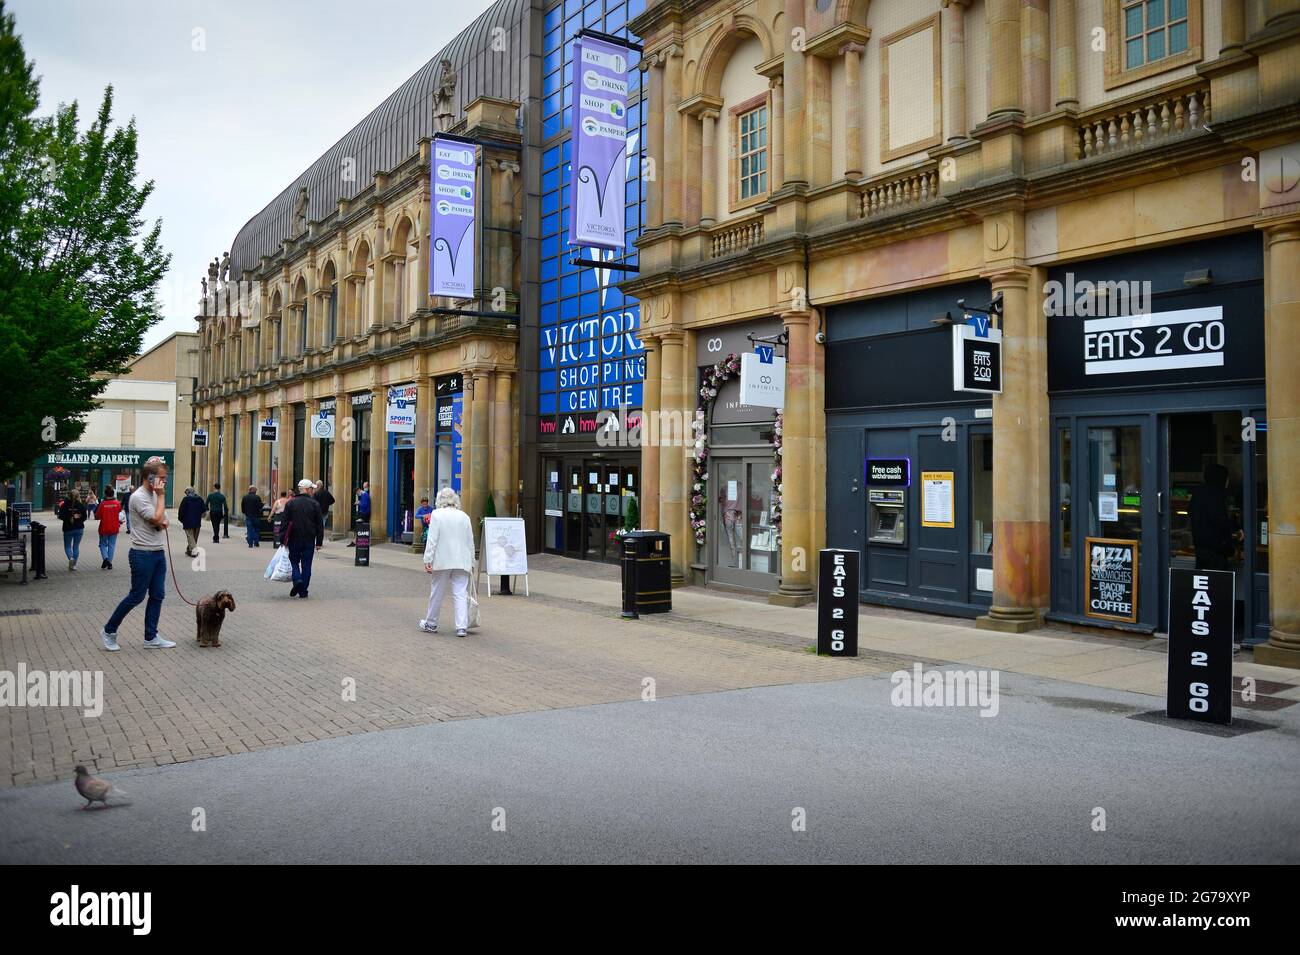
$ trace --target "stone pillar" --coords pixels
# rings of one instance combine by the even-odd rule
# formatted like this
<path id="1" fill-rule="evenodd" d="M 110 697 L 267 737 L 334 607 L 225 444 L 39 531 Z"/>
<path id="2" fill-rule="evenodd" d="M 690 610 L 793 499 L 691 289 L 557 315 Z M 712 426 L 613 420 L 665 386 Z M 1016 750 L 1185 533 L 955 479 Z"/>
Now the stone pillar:
<path id="1" fill-rule="evenodd" d="M 943 0 L 943 18 L 949 54 L 949 61 L 946 70 L 948 76 L 949 130 L 948 140 L 952 142 L 966 139 L 969 131 L 967 124 L 967 94 L 965 78 L 965 12 L 970 0 Z"/>
<path id="2" fill-rule="evenodd" d="M 818 533 L 813 524 L 816 497 L 814 458 L 824 452 L 817 445 L 812 414 L 815 387 L 813 327 L 815 316 L 809 309 L 783 312 L 782 317 L 788 337 L 785 405 L 783 415 L 782 468 L 781 583 L 779 589 L 768 597 L 770 603 L 797 607 L 815 599 L 812 583 L 817 553 L 815 549 Z"/>
<path id="3" fill-rule="evenodd" d="M 807 55 L 803 57 L 806 70 L 806 102 L 814 105 L 803 118 L 805 129 L 806 170 L 809 183 L 815 187 L 829 184 L 832 180 L 831 153 L 831 132 L 832 116 L 830 108 L 831 98 L 831 61 L 823 57 Z"/>
<path id="4" fill-rule="evenodd" d="M 699 225 L 702 214 L 702 192 L 704 175 L 702 133 L 702 112 L 685 113 L 681 116 L 683 161 L 681 167 L 682 173 L 680 186 L 683 220 L 686 225 Z"/>
<path id="5" fill-rule="evenodd" d="M 1053 54 L 1058 65 L 1054 104 L 1056 108 L 1077 109 L 1079 105 L 1078 94 L 1075 12 L 1075 0 L 1056 0 L 1052 12 Z"/>
<path id="6" fill-rule="evenodd" d="M 288 490 L 293 494 L 296 490 L 297 481 L 307 475 L 294 473 L 294 460 L 296 452 L 294 437 L 294 405 L 285 403 L 280 409 L 278 422 L 279 426 L 277 446 L 273 451 L 278 459 L 278 467 L 280 486 L 282 490 Z"/>
<path id="7" fill-rule="evenodd" d="M 1022 103 L 1026 116 L 1032 117 L 1048 111 L 1052 105 L 1051 84 L 1051 48 L 1048 0 L 1022 0 L 1020 12 L 1020 55 Z"/>
<path id="8" fill-rule="evenodd" d="M 658 529 L 672 536 L 671 577 L 673 587 L 685 584 L 688 569 L 694 558 L 694 539 L 683 529 L 690 529 L 687 507 L 689 466 L 687 457 L 675 445 L 664 448 L 659 457 Z M 669 413 L 676 422 L 689 421 L 692 406 L 689 400 L 693 389 L 684 376 L 684 332 L 675 329 L 664 332 L 660 337 L 661 347 L 660 372 L 660 409 Z M 660 428 L 660 441 L 684 441 L 680 426 Z"/>
<path id="9" fill-rule="evenodd" d="M 784 184 L 785 169 L 784 156 L 784 92 L 783 77 L 778 75 L 769 79 L 772 102 L 770 138 L 771 183 L 774 191 L 781 188 Z"/>
<path id="10" fill-rule="evenodd" d="M 839 49 L 845 60 L 845 95 L 844 99 L 845 165 L 843 177 L 847 179 L 860 179 L 863 174 L 863 165 L 861 161 L 861 113 L 862 109 L 860 87 L 861 58 L 866 48 L 860 43 L 846 43 Z"/>
<path id="11" fill-rule="evenodd" d="M 683 225 L 683 167 L 684 127 L 685 119 L 679 111 L 682 83 L 682 49 L 674 45 L 666 51 L 667 61 L 664 68 L 665 90 L 663 109 L 663 159 L 660 164 L 660 191 L 663 195 L 663 211 L 664 225 Z"/>
<path id="12" fill-rule="evenodd" d="M 986 11 L 988 46 L 986 62 L 997 67 L 987 70 L 988 92 L 988 121 L 1011 117 L 1023 118 L 1023 108 L 1021 100 L 1020 37 L 1020 0 L 988 0 Z"/>
<path id="13" fill-rule="evenodd" d="M 640 434 L 641 454 L 641 476 L 638 503 L 642 529 L 659 529 L 659 483 L 660 453 L 657 417 L 661 402 L 660 344 L 658 338 L 651 336 L 642 336 L 646 366 L 643 387 L 642 422 Z"/>
<path id="14" fill-rule="evenodd" d="M 517 225 L 515 216 L 513 182 L 514 174 L 520 170 L 520 166 L 514 162 L 500 161 L 499 167 L 497 197 L 498 217 L 497 224 L 503 231 L 497 233 L 491 240 L 495 245 L 497 263 L 496 267 L 499 285 L 508 291 L 518 292 L 514 277 L 514 254 L 512 234 Z"/>
<path id="15" fill-rule="evenodd" d="M 1264 6 L 1265 20 L 1265 28 L 1271 30 L 1276 29 L 1280 30 L 1295 25 L 1295 21 L 1300 21 L 1300 0 L 1265 0 Z"/>
<path id="16" fill-rule="evenodd" d="M 276 492 L 280 489 L 272 484 L 271 465 L 275 442 L 265 442 L 261 440 L 260 427 L 272 415 L 270 407 L 259 406 L 252 418 L 251 426 L 246 440 L 251 440 L 256 461 L 256 465 L 249 483 L 255 483 L 261 488 L 265 488 L 272 493 Z M 245 426 L 250 423 L 246 419 Z"/>
<path id="17" fill-rule="evenodd" d="M 469 431 L 470 445 L 470 459 L 467 485 L 469 489 L 469 499 L 465 510 L 470 515 L 477 539 L 480 520 L 483 516 L 490 479 L 489 433 L 492 411 L 491 404 L 493 392 L 492 372 L 487 369 L 477 369 L 472 372 L 473 388 L 472 402 L 473 413 Z"/>
<path id="18" fill-rule="evenodd" d="M 1221 40 L 1219 53 L 1221 57 L 1230 52 L 1240 52 L 1245 38 L 1245 0 L 1221 0 L 1220 4 L 1221 30 Z"/>
<path id="19" fill-rule="evenodd" d="M 386 426 L 387 389 L 386 385 L 372 385 L 372 392 L 369 469 L 370 496 L 371 506 L 370 527 L 372 542 L 382 543 L 388 539 L 388 436 Z"/>
<path id="20" fill-rule="evenodd" d="M 1294 372 L 1300 362 L 1300 339 L 1294 332 L 1300 325 L 1300 216 L 1265 227 L 1265 289 L 1266 393 L 1268 425 L 1268 505 L 1269 595 L 1271 626 L 1268 642 L 1255 648 L 1254 661 L 1261 664 L 1300 668 L 1300 494 L 1295 481 L 1296 468 L 1300 466 L 1300 377 Z"/>
<path id="21" fill-rule="evenodd" d="M 347 394 L 338 391 L 336 385 L 335 406 L 335 437 L 331 449 L 331 492 L 336 499 L 332 521 L 331 536 L 337 540 L 348 536 L 353 516 L 352 506 L 354 490 L 352 486 L 351 461 L 355 433 L 350 398 Z"/>
<path id="22" fill-rule="evenodd" d="M 417 363 L 415 382 L 417 390 L 416 403 L 414 483 L 414 507 L 418 508 L 421 497 L 428 497 L 432 505 L 436 496 L 433 486 L 433 453 L 437 415 L 435 389 L 431 379 L 423 370 L 422 366 Z M 424 541 L 424 528 L 421 522 L 413 521 L 412 551 L 422 553 Z"/>
<path id="23" fill-rule="evenodd" d="M 662 54 L 648 58 L 643 65 L 646 74 L 644 81 L 648 84 L 649 110 L 646 124 L 648 132 L 648 157 L 654 165 L 654 173 L 646 199 L 646 228 L 660 227 L 664 220 L 664 194 L 665 184 L 663 180 L 664 144 L 664 124 L 657 119 L 664 115 L 664 68 Z"/>
<path id="24" fill-rule="evenodd" d="M 989 275 L 993 295 L 1003 294 L 1002 340 L 1002 393 L 993 395 L 993 598 L 989 614 L 976 620 L 979 628 L 1020 633 L 1038 626 L 1050 595 L 1050 436 L 1046 379 L 1046 328 L 1041 296 L 1044 270 L 1010 267 Z"/>
<path id="25" fill-rule="evenodd" d="M 509 516 L 515 513 L 515 490 L 511 484 L 511 460 L 514 449 L 513 432 L 511 421 L 513 372 L 498 369 L 495 374 L 495 392 L 492 404 L 492 457 L 491 492 L 496 496 L 497 516 Z"/>
<path id="26" fill-rule="evenodd" d="M 700 113 L 702 124 L 702 149 L 700 187 L 701 191 L 700 225 L 712 225 L 716 220 L 717 201 L 716 194 L 716 123 L 720 115 L 718 110 L 706 109 Z"/>
<path id="27" fill-rule="evenodd" d="M 313 424 L 319 414 L 320 399 L 312 398 L 307 401 L 305 412 L 306 416 L 303 439 L 305 443 L 303 456 L 305 476 L 315 481 L 324 481 L 328 483 L 327 477 L 321 473 L 319 439 L 314 436 L 313 429 Z"/>
<path id="28" fill-rule="evenodd" d="M 808 185 L 804 155 L 805 141 L 805 53 L 795 49 L 791 41 L 787 39 L 783 59 L 784 103 L 783 108 L 784 146 L 784 185 Z M 803 29 L 805 0 L 785 0 L 786 34 L 792 38 L 795 28 Z"/>
<path id="29" fill-rule="evenodd" d="M 242 490 L 250 483 L 248 475 L 250 461 L 248 455 L 249 440 L 248 429 L 249 415 L 240 410 L 230 416 L 227 423 L 227 439 L 228 465 L 223 483 L 223 489 L 229 498 L 234 490 Z M 237 435 L 235 425 L 236 419 L 241 419 Z"/>

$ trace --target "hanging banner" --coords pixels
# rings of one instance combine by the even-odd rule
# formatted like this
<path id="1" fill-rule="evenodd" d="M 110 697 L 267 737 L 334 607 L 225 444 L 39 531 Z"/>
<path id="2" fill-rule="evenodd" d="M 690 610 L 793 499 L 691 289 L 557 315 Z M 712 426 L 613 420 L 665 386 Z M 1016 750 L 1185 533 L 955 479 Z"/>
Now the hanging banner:
<path id="1" fill-rule="evenodd" d="M 332 403 L 328 406 L 322 404 L 311 424 L 313 438 L 331 440 L 335 438 L 335 407 Z"/>
<path id="2" fill-rule="evenodd" d="M 278 441 L 278 424 L 271 422 L 261 423 L 259 430 L 259 441 L 264 442 L 274 442 Z"/>
<path id="3" fill-rule="evenodd" d="M 576 95 L 571 174 L 570 244 L 616 250 L 624 249 L 625 179 L 625 155 L 627 134 L 628 56 L 623 46 L 580 34 L 574 41 L 572 84 Z"/>
<path id="4" fill-rule="evenodd" d="M 388 387 L 387 392 L 386 431 L 390 433 L 402 433 L 411 434 L 415 433 L 417 388 L 415 384 Z"/>
<path id="5" fill-rule="evenodd" d="M 992 394 L 1001 392 L 1001 331 L 991 327 L 986 317 L 976 315 L 971 323 L 954 325 L 952 332 L 952 344 L 953 390 L 959 392 L 970 392 Z"/>
<path id="6" fill-rule="evenodd" d="M 199 428 L 192 431 L 192 447 L 208 447 L 208 434 L 205 429 Z"/>
<path id="7" fill-rule="evenodd" d="M 430 294 L 461 299 L 474 298 L 474 275 L 475 201 L 476 185 L 475 144 L 438 135 L 432 142 Z"/>

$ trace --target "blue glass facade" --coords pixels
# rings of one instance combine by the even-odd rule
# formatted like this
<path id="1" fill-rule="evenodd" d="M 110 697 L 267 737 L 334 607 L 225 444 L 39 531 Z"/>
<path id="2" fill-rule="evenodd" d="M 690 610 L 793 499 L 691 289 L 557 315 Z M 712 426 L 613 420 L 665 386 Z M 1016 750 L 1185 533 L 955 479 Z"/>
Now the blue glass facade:
<path id="1" fill-rule="evenodd" d="M 584 27 L 632 40 L 625 25 L 645 9 L 646 0 L 562 0 L 544 14 L 543 69 L 543 137 L 541 191 L 538 414 L 544 431 L 561 415 L 641 406 L 645 356 L 639 339 L 640 305 L 614 287 L 626 273 L 570 265 L 573 256 L 635 264 L 644 190 L 639 178 L 644 129 L 638 53 L 630 52 L 625 234 L 627 246 L 623 254 L 570 247 L 567 241 L 569 198 L 572 103 L 571 62 L 574 37 Z"/>

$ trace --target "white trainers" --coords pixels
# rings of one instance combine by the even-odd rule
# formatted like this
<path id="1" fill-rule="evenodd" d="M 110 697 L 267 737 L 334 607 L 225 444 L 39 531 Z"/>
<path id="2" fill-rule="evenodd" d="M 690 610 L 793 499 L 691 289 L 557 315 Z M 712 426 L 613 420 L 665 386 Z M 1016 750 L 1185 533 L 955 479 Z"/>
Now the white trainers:
<path id="1" fill-rule="evenodd" d="M 424 632 L 431 633 L 437 633 L 437 625 L 430 625 L 427 619 L 422 619 L 419 623 L 419 629 Z"/>
<path id="2" fill-rule="evenodd" d="M 165 639 L 155 635 L 153 639 L 144 641 L 145 648 L 159 648 L 163 649 L 172 648 L 176 646 L 175 642 Z"/>
<path id="3" fill-rule="evenodd" d="M 109 652 L 115 652 L 120 650 L 117 640 L 116 634 L 110 634 L 105 630 L 101 630 L 101 639 L 104 649 Z"/>

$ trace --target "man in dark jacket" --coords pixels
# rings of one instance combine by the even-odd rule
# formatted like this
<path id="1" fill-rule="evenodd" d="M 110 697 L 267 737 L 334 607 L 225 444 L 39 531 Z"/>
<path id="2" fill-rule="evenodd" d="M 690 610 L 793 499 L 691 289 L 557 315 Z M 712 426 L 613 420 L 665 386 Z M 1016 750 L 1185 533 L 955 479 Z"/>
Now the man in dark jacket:
<path id="1" fill-rule="evenodd" d="M 186 488 L 184 496 L 178 507 L 178 516 L 186 537 L 186 556 L 193 557 L 193 552 L 198 542 L 198 537 L 202 524 L 203 516 L 207 509 L 204 500 L 198 496 L 194 488 Z"/>
<path id="2" fill-rule="evenodd" d="M 260 523 L 262 518 L 263 504 L 255 485 L 250 485 L 247 493 L 241 498 L 241 512 L 245 520 L 246 541 L 249 547 L 260 547 Z"/>
<path id="3" fill-rule="evenodd" d="M 285 538 L 293 571 L 293 585 L 289 596 L 297 596 L 304 599 L 308 597 L 314 552 L 323 546 L 324 528 L 320 506 L 312 496 L 314 485 L 309 479 L 303 479 L 298 483 L 296 495 L 286 504 L 283 514 L 286 529 Z"/>
<path id="4" fill-rule="evenodd" d="M 213 542 L 217 544 L 220 540 L 220 526 L 226 515 L 228 504 L 226 497 L 221 491 L 219 483 L 214 483 L 212 492 L 207 497 L 207 507 L 211 521 L 213 532 Z"/>
<path id="5" fill-rule="evenodd" d="M 1229 474 L 1226 467 L 1218 463 L 1206 464 L 1203 474 L 1204 483 L 1194 492 L 1189 507 L 1189 518 L 1195 553 L 1195 567 L 1199 570 L 1231 570 L 1230 559 L 1236 550 L 1236 543 L 1244 538 L 1243 532 L 1235 526 L 1228 514 L 1226 488 Z"/>
<path id="6" fill-rule="evenodd" d="M 323 481 L 316 481 L 314 497 L 321 509 L 323 523 L 328 523 L 330 511 L 335 503 L 335 499 Z"/>

